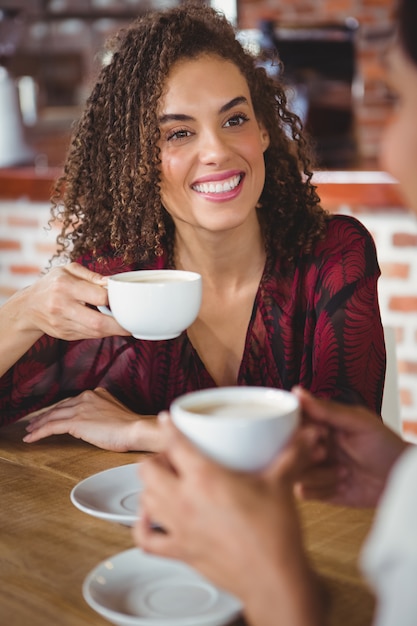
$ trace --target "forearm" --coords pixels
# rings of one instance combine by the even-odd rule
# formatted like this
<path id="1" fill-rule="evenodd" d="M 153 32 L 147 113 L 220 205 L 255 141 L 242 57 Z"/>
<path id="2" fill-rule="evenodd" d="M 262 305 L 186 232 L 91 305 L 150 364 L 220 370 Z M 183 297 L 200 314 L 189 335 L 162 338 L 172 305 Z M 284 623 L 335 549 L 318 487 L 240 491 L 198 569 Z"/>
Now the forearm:
<path id="1" fill-rule="evenodd" d="M 245 607 L 245 617 L 251 626 L 322 626 L 326 624 L 324 613 L 324 601 L 323 594 L 316 576 L 310 567 L 305 556 L 300 553 L 293 556 L 284 569 L 280 566 L 274 568 L 274 564 L 271 559 L 269 572 L 263 572 L 261 584 L 254 582 L 251 590 L 244 601 Z M 258 580 L 254 576 L 253 581 Z"/>
<path id="2" fill-rule="evenodd" d="M 25 322 L 25 312 L 27 307 L 25 290 L 16 294 L 3 305 L 0 310 L 0 377 L 13 366 L 24 353 L 43 335 L 42 331 L 30 328 Z"/>

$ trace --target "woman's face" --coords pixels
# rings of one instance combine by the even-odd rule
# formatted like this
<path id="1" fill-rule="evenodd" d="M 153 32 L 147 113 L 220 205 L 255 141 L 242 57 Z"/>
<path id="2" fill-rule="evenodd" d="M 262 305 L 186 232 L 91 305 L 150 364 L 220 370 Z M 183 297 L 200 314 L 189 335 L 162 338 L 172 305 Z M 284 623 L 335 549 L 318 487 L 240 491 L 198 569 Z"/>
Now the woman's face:
<path id="1" fill-rule="evenodd" d="M 247 82 L 234 64 L 214 56 L 203 56 L 196 59 L 181 61 L 175 64 L 169 74 L 158 112 L 161 135 L 161 197 L 164 206 L 171 215 L 178 229 L 190 227 L 212 232 L 222 232 L 248 224 L 251 228 L 256 218 L 256 206 L 264 185 L 265 171 L 263 154 L 269 144 L 268 133 L 256 120 Z"/>
<path id="2" fill-rule="evenodd" d="M 399 181 L 405 199 L 410 208 L 417 212 L 417 67 L 405 54 L 400 47 L 396 45 L 389 53 L 387 57 L 387 82 L 396 99 L 396 105 L 391 118 L 386 127 L 381 145 L 381 165 Z"/>

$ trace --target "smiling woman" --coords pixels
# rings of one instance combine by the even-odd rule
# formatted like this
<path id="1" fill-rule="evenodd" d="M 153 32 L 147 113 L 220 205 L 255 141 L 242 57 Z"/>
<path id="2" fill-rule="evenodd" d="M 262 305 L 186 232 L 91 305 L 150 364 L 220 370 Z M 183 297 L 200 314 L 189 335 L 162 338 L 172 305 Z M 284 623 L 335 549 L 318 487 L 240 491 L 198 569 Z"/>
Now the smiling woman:
<path id="1" fill-rule="evenodd" d="M 378 266 L 373 241 L 366 229 L 353 218 L 326 215 L 311 182 L 312 166 L 300 119 L 288 110 L 284 86 L 269 77 L 237 40 L 231 24 L 213 9 L 188 2 L 179 8 L 145 14 L 111 42 L 112 60 L 102 70 L 76 128 L 62 178 L 56 182 L 51 213 L 63 224 L 58 240 L 61 260 L 71 261 L 52 269 L 34 285 L 12 297 L 0 310 L 0 409 L 3 422 L 14 420 L 34 410 L 44 409 L 29 424 L 25 441 L 33 442 L 52 434 L 69 433 L 101 447 L 116 450 L 158 450 L 162 444 L 156 413 L 169 407 L 173 399 L 187 391 L 225 385 L 264 386 L 289 389 L 297 382 L 322 396 L 341 399 L 380 410 L 385 366 L 385 353 L 377 297 Z M 192 271 L 202 275 L 203 295 L 199 316 L 185 332 L 170 341 L 136 340 L 112 318 L 96 310 L 108 304 L 105 276 L 122 271 L 163 268 Z"/>

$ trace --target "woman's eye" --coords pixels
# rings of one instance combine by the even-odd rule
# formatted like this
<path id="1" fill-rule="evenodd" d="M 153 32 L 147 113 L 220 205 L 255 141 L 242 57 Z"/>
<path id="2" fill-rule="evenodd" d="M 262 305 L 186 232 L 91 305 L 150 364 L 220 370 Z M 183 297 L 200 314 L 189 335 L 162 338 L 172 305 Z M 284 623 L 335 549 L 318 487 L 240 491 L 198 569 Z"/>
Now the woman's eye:
<path id="1" fill-rule="evenodd" d="M 167 137 L 167 141 L 178 140 L 185 139 L 183 138 L 188 138 L 191 134 L 191 132 L 185 129 L 181 129 L 173 131 L 167 133 L 166 139 Z"/>
<path id="2" fill-rule="evenodd" d="M 245 122 L 249 120 L 249 118 L 244 114 L 239 113 L 239 114 L 234 115 L 230 118 L 228 120 L 225 125 L 226 127 L 239 126 L 243 125 Z"/>

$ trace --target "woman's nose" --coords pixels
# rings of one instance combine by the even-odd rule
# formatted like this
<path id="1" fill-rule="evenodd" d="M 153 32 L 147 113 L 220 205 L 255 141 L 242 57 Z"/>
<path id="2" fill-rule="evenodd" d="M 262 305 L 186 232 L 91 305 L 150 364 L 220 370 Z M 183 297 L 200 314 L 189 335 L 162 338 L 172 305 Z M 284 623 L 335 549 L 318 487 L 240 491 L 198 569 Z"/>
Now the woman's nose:
<path id="1" fill-rule="evenodd" d="M 227 141 L 222 137 L 220 133 L 212 131 L 213 132 L 207 132 L 201 135 L 200 140 L 199 152 L 200 160 L 206 164 L 213 163 L 217 164 L 227 159 L 230 154 L 230 148 Z"/>

